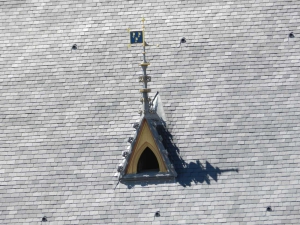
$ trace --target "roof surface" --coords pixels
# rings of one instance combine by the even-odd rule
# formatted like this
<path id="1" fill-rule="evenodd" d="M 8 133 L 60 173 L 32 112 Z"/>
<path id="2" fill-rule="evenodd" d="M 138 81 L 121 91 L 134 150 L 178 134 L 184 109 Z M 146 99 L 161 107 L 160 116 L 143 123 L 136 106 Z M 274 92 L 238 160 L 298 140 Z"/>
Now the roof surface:
<path id="1" fill-rule="evenodd" d="M 102 0 L 70 1 L 41 0 L 6 1 L 0 2 L 0 164 L 0 225 L 25 225 L 42 224 L 48 225 L 89 224 L 300 224 L 300 151 L 300 116 L 299 43 L 300 1 L 251 0 L 221 1 L 214 0 L 202 1 L 157 1 L 106 1 Z M 139 65 L 142 60 L 142 47 L 126 48 L 130 38 L 126 28 L 141 29 L 141 16 L 146 18 L 146 39 L 149 44 L 160 44 L 160 48 L 148 47 L 147 58 L 151 63 L 147 73 L 153 77 L 149 84 L 152 98 L 158 90 L 164 110 L 167 129 L 161 132 L 165 145 L 170 147 L 172 162 L 178 175 L 173 181 L 119 183 L 115 174 L 122 159 L 122 151 L 128 149 L 128 140 L 135 132 L 132 124 L 140 120 L 138 112 L 141 108 L 138 77 L 143 73 Z M 178 48 L 181 37 L 186 37 L 187 43 Z M 296 38 L 287 38 L 292 30 Z M 71 50 L 73 44 L 77 44 L 78 50 Z M 43 216 L 47 216 L 47 222 L 41 222 Z M 155 217 L 156 211 L 160 211 L 160 217 Z M 265 210 L 270 206 L 272 211 Z"/>

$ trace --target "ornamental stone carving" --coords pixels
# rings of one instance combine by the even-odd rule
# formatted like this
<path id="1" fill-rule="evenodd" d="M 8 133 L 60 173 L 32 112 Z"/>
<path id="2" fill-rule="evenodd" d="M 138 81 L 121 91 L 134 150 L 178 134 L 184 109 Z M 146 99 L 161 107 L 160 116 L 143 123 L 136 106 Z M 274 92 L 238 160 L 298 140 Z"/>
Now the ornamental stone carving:
<path id="1" fill-rule="evenodd" d="M 139 79 L 140 82 L 150 82 L 151 80 L 151 76 L 140 76 Z"/>
<path id="2" fill-rule="evenodd" d="M 123 170 L 124 169 L 122 164 L 120 164 L 117 169 L 118 172 L 122 172 Z"/>
<path id="3" fill-rule="evenodd" d="M 126 158 L 127 158 L 127 157 L 129 154 L 129 152 L 127 151 L 123 151 L 122 154 L 123 157 Z"/>
<path id="4" fill-rule="evenodd" d="M 139 127 L 139 123 L 134 123 L 133 126 L 134 129 L 135 127 L 136 131 Z"/>

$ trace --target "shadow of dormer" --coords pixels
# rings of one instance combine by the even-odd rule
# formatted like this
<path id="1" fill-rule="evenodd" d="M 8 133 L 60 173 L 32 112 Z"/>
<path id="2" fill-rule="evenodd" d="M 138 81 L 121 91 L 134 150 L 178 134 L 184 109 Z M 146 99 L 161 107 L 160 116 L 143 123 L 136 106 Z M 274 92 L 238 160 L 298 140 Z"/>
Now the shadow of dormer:
<path id="1" fill-rule="evenodd" d="M 218 181 L 218 177 L 223 173 L 228 172 L 238 172 L 238 168 L 221 169 L 212 165 L 207 161 L 205 162 L 205 166 L 201 163 L 199 159 L 194 162 L 187 163 L 180 155 L 180 151 L 174 142 L 171 134 L 164 125 L 157 127 L 158 134 L 162 136 L 164 148 L 168 150 L 169 157 L 173 164 L 178 175 L 176 179 L 178 183 L 185 187 L 190 186 L 194 183 L 196 184 L 203 183 L 210 184 L 212 178 L 216 182 Z"/>

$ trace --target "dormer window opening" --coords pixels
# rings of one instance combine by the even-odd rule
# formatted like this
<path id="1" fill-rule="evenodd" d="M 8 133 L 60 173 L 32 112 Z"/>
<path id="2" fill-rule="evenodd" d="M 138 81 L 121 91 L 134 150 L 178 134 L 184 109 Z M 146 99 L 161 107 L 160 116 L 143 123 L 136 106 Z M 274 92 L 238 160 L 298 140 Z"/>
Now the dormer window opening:
<path id="1" fill-rule="evenodd" d="M 137 173 L 150 172 L 159 172 L 159 164 L 155 155 L 149 147 L 147 147 L 143 152 L 138 162 L 137 169 Z"/>

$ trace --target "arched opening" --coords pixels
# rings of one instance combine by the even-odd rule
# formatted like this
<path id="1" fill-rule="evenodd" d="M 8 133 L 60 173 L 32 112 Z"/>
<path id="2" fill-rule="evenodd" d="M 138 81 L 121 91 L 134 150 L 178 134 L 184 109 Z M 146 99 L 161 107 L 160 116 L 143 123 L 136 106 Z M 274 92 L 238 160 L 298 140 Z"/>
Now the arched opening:
<path id="1" fill-rule="evenodd" d="M 157 159 L 155 155 L 150 148 L 147 147 L 143 152 L 140 157 L 139 161 L 138 162 L 137 169 L 137 173 L 146 172 L 159 172 L 159 165 Z"/>

